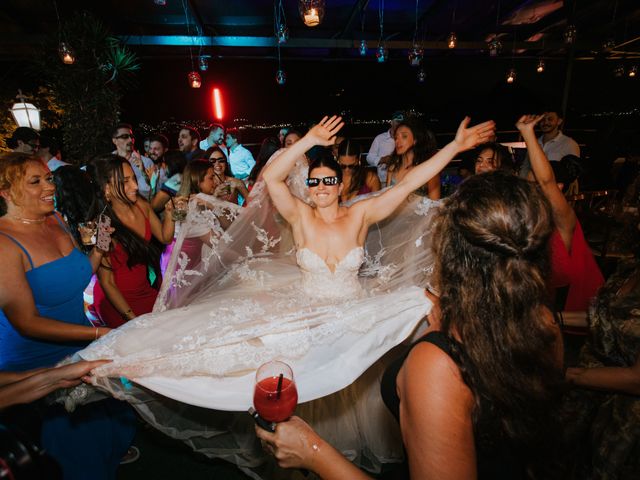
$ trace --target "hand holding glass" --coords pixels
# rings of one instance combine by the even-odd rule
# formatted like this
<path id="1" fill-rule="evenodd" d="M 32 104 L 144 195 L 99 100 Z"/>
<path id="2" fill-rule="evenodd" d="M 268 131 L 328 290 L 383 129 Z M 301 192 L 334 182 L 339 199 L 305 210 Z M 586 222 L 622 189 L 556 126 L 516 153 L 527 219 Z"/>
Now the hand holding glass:
<path id="1" fill-rule="evenodd" d="M 255 409 L 260 416 L 265 420 L 269 422 L 275 423 L 284 421 L 290 418 L 293 414 L 297 405 L 298 395 L 291 368 L 285 363 L 278 361 L 271 361 L 263 365 L 257 370 L 253 401 Z"/>

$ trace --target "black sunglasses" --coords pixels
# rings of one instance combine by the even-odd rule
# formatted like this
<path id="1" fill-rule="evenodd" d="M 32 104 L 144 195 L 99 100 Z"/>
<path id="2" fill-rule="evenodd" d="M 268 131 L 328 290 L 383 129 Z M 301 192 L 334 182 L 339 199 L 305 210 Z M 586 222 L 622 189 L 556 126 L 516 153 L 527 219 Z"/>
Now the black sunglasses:
<path id="1" fill-rule="evenodd" d="M 132 139 L 135 137 L 131 134 L 122 134 L 118 136 L 116 136 L 113 138 L 120 139 Z"/>
<path id="2" fill-rule="evenodd" d="M 222 156 L 223 157 L 210 157 L 209 160 L 212 163 L 225 163 L 227 162 L 226 157 Z"/>
<path id="3" fill-rule="evenodd" d="M 321 178 L 309 178 L 305 181 L 308 187 L 318 187 L 321 181 L 326 186 L 333 186 L 339 184 L 338 176 L 328 176 Z"/>
<path id="4" fill-rule="evenodd" d="M 340 163 L 339 166 L 343 169 L 350 169 L 354 170 L 358 169 L 359 165 L 357 163 L 353 164 L 344 164 Z"/>

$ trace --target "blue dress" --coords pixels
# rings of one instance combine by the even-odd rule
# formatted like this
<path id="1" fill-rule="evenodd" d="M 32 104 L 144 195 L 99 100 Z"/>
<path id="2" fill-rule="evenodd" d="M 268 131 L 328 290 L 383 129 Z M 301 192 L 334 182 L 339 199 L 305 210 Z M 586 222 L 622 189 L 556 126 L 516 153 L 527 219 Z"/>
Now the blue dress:
<path id="1" fill-rule="evenodd" d="M 82 406 L 72 413 L 66 412 L 62 406 L 48 406 L 40 411 L 42 418 L 40 441 L 42 446 L 62 467 L 65 480 L 97 479 L 101 480 L 114 479 L 120 460 L 130 445 L 135 433 L 135 416 L 127 403 L 109 399 Z M 41 316 L 72 324 L 92 326 L 84 314 L 83 292 L 91 277 L 92 271 L 89 259 L 76 248 L 66 256 L 36 267 L 27 251 L 15 238 L 0 232 L 19 246 L 27 256 L 31 269 L 25 273 L 38 311 Z M 86 342 L 55 342 L 30 338 L 20 335 L 0 309 L 0 370 L 13 371 L 23 371 L 43 367 L 49 367 L 84 347 Z"/>

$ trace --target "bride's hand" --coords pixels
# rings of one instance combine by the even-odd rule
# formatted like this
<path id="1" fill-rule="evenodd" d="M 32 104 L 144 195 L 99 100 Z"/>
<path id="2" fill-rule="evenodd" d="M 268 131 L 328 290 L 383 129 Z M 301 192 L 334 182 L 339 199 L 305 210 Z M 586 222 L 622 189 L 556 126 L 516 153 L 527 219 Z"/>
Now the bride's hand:
<path id="1" fill-rule="evenodd" d="M 475 127 L 468 128 L 470 121 L 470 117 L 465 117 L 458 128 L 454 141 L 457 145 L 460 151 L 468 150 L 482 143 L 490 141 L 495 136 L 495 122 L 491 121 L 484 122 L 474 126 Z"/>
<path id="2" fill-rule="evenodd" d="M 334 144 L 336 139 L 335 136 L 344 125 L 342 121 L 342 117 L 333 115 L 335 116 L 330 117 L 326 116 L 316 125 L 310 129 L 306 136 L 310 138 L 315 145 L 329 146 Z"/>

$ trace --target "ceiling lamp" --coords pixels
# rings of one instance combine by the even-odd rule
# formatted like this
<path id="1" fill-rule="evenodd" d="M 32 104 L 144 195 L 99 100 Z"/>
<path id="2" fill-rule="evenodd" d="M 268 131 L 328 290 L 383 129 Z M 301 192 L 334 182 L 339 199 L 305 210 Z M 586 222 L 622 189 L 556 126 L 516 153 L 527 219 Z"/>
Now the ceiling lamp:
<path id="1" fill-rule="evenodd" d="M 537 62 L 536 72 L 539 73 L 543 73 L 545 70 L 545 62 L 543 59 L 539 59 L 538 64 Z"/>
<path id="2" fill-rule="evenodd" d="M 378 63 L 385 63 L 388 57 L 388 51 L 384 44 L 380 44 L 377 49 L 376 54 L 376 58 Z"/>
<path id="3" fill-rule="evenodd" d="M 200 71 L 207 71 L 209 66 L 208 62 L 210 57 L 207 55 L 200 55 L 199 58 L 199 67 Z"/>
<path id="4" fill-rule="evenodd" d="M 426 78 L 426 74 L 425 70 L 421 68 L 418 73 L 417 76 L 417 78 L 418 82 L 423 83 L 425 82 Z"/>
<path id="5" fill-rule="evenodd" d="M 40 120 L 40 110 L 32 104 L 25 102 L 25 97 L 19 89 L 17 97 L 18 102 L 14 103 L 10 111 L 16 124 L 20 127 L 28 127 L 39 131 L 41 127 Z"/>
<path id="6" fill-rule="evenodd" d="M 188 75 L 188 79 L 189 85 L 190 87 L 196 89 L 196 88 L 200 88 L 202 83 L 201 78 L 199 73 L 195 71 L 191 71 Z"/>
<path id="7" fill-rule="evenodd" d="M 575 25 L 571 24 L 569 24 L 565 30 L 563 34 L 564 43 L 568 45 L 574 44 L 576 40 L 576 36 L 577 32 Z"/>
<path id="8" fill-rule="evenodd" d="M 497 57 L 500 52 L 502 48 L 502 44 L 498 38 L 494 37 L 488 44 L 489 55 L 492 57 Z"/>
<path id="9" fill-rule="evenodd" d="M 277 84 L 281 86 L 285 85 L 286 81 L 286 74 L 284 70 L 280 69 L 279 69 L 276 74 L 276 80 Z"/>
<path id="10" fill-rule="evenodd" d="M 310 27 L 318 26 L 323 20 L 325 8 L 325 0 L 299 0 L 299 11 L 304 24 Z"/>
<path id="11" fill-rule="evenodd" d="M 414 43 L 413 48 L 409 50 L 409 54 L 408 56 L 409 62 L 412 67 L 417 67 L 421 65 L 423 59 L 424 51 L 418 44 Z"/>
<path id="12" fill-rule="evenodd" d="M 64 64 L 73 64 L 75 61 L 75 55 L 73 50 L 68 44 L 64 42 L 59 42 L 58 53 L 61 59 Z"/>
<path id="13" fill-rule="evenodd" d="M 515 68 L 512 68 L 507 72 L 506 81 L 508 84 L 512 84 L 515 82 L 517 74 Z"/>
<path id="14" fill-rule="evenodd" d="M 284 24 L 279 24 L 276 34 L 277 40 L 279 44 L 283 44 L 287 42 L 289 38 L 289 31 L 286 25 Z"/>
<path id="15" fill-rule="evenodd" d="M 154 4 L 160 6 L 166 6 L 166 0 L 154 0 Z"/>
<path id="16" fill-rule="evenodd" d="M 633 78 L 635 78 L 637 75 L 638 69 L 637 65 L 632 65 L 628 72 L 628 77 Z"/>
<path id="17" fill-rule="evenodd" d="M 367 43 L 365 40 L 361 40 L 360 43 L 359 48 L 359 52 L 360 56 L 366 56 L 367 52 Z"/>
<path id="18" fill-rule="evenodd" d="M 614 69 L 613 72 L 615 77 L 619 78 L 623 76 L 624 76 L 625 70 L 623 65 L 622 64 L 618 64 Z"/>
<path id="19" fill-rule="evenodd" d="M 451 32 L 447 38 L 447 45 L 449 49 L 453 49 L 456 48 L 457 42 L 457 37 L 455 33 L 456 32 Z"/>

